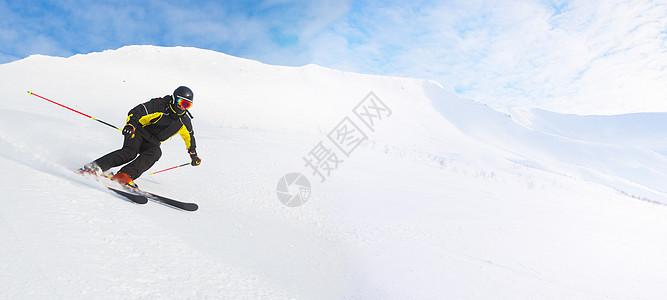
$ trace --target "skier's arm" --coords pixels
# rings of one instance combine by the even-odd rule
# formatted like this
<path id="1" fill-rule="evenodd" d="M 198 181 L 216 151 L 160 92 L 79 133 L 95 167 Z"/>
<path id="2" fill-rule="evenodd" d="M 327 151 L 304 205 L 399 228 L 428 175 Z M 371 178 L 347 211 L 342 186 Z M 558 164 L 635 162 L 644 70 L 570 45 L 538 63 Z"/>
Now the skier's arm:
<path id="1" fill-rule="evenodd" d="M 196 143 L 194 134 L 194 130 L 192 129 L 192 125 L 189 118 L 185 117 L 186 118 L 181 118 L 183 125 L 179 131 L 179 133 L 184 141 L 189 154 L 192 160 L 191 165 L 196 166 L 200 164 L 202 160 L 198 156 L 196 150 Z"/>
<path id="2" fill-rule="evenodd" d="M 196 143 L 193 129 L 189 118 L 187 117 L 183 117 L 185 118 L 181 118 L 181 123 L 182 121 L 183 125 L 179 131 L 179 135 L 181 136 L 185 143 L 186 149 L 187 149 L 189 153 L 196 153 Z"/>
<path id="3" fill-rule="evenodd" d="M 128 117 L 126 123 L 131 125 L 136 128 L 140 126 L 144 126 L 151 123 L 149 122 L 155 117 L 159 117 L 163 103 L 169 99 L 161 98 L 154 98 L 147 102 L 140 104 L 136 106 L 128 112 Z"/>

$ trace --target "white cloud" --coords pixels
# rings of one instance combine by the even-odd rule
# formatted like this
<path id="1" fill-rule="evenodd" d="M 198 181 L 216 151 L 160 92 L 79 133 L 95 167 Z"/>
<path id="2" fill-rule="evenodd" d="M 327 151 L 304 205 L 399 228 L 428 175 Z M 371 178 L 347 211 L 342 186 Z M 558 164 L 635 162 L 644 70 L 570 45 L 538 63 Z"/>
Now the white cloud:
<path id="1" fill-rule="evenodd" d="M 332 31 L 341 36 L 360 35 L 361 44 L 348 43 L 342 46 L 341 39 L 334 36 L 325 38 L 330 41 L 339 41 L 333 45 L 318 41 L 322 46 L 313 51 L 324 53 L 328 47 L 339 57 L 344 57 L 343 62 L 336 63 L 334 58 L 324 56 L 318 60 L 334 67 L 353 65 L 359 71 L 436 79 L 446 88 L 494 106 L 520 105 L 537 106 L 553 110 L 586 113 L 612 113 L 645 110 L 666 110 L 667 55 L 665 49 L 665 39 L 667 27 L 667 5 L 648 1 L 576 1 L 557 3 L 548 3 L 540 1 L 457 1 L 431 5 L 418 5 L 407 8 L 401 5 L 378 4 L 353 11 L 345 25 L 339 25 Z"/>

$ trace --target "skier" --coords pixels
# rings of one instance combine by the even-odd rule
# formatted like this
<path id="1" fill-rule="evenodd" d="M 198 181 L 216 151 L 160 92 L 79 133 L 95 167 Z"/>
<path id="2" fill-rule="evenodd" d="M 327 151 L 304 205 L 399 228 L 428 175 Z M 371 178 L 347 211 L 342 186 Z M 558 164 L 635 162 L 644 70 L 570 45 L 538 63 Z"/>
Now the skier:
<path id="1" fill-rule="evenodd" d="M 107 154 L 84 166 L 78 171 L 100 175 L 114 167 L 126 164 L 111 178 L 116 182 L 136 188 L 134 181 L 153 165 L 161 156 L 160 144 L 177 133 L 183 138 L 190 157 L 192 166 L 197 166 L 202 162 L 197 154 L 194 133 L 191 122 L 191 116 L 188 110 L 193 104 L 193 93 L 188 87 L 180 86 L 170 95 L 159 98 L 154 98 L 147 102 L 138 105 L 129 111 L 127 121 L 121 133 L 125 136 L 122 148 Z"/>

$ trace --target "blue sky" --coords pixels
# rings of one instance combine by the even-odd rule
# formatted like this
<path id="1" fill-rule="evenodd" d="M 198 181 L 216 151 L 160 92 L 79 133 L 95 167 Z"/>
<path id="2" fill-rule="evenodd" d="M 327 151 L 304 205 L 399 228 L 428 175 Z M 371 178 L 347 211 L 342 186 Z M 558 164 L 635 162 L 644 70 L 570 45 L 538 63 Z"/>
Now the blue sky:
<path id="1" fill-rule="evenodd" d="M 270 64 L 297 66 L 312 63 L 341 70 L 436 80 L 446 89 L 493 106 L 537 106 L 555 110 L 598 105 L 604 101 L 615 102 L 608 107 L 636 106 L 628 111 L 667 108 L 667 90 L 667 2 L 646 0 L 535 0 L 489 1 L 477 0 L 431 1 L 358 1 L 332 0 L 306 1 L 268 0 L 240 1 L 187 1 L 152 0 L 146 1 L 103 0 L 95 1 L 32 1 L 0 0 L 0 63 L 10 62 L 34 54 L 65 56 L 119 48 L 126 45 L 146 44 L 165 46 L 188 46 L 209 49 Z"/>

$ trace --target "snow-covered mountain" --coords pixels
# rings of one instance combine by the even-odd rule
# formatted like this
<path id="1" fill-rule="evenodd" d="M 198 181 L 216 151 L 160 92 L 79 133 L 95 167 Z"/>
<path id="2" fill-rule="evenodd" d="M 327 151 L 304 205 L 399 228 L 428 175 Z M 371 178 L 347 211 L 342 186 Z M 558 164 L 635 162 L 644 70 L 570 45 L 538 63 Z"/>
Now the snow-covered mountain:
<path id="1" fill-rule="evenodd" d="M 202 49 L 134 46 L 66 58 L 35 56 L 0 66 L 5 101 L 0 101 L 0 183 L 5 191 L 0 212 L 1 298 L 51 297 L 56 298 L 122 297 L 127 298 L 396 298 L 657 298 L 663 295 L 667 264 L 667 173 L 666 114 L 654 113 L 602 116 L 565 115 L 521 107 L 500 112 L 450 93 L 432 81 L 341 72 L 312 65 L 297 68 L 267 65 Z M 122 145 L 120 132 L 26 93 L 31 91 L 120 127 L 130 108 L 151 98 L 168 94 L 179 85 L 187 85 L 195 92 L 195 105 L 191 109 L 202 165 L 142 177 L 136 181 L 142 188 L 200 205 L 199 212 L 186 213 L 151 203 L 141 206 L 128 203 L 71 171 Z M 167 168 L 190 160 L 177 137 L 163 144 L 163 156 L 151 171 Z M 299 173 L 312 189 L 297 189 L 294 183 L 282 194 L 285 174 Z M 281 196 L 298 194 L 307 202 L 284 205 Z"/>

